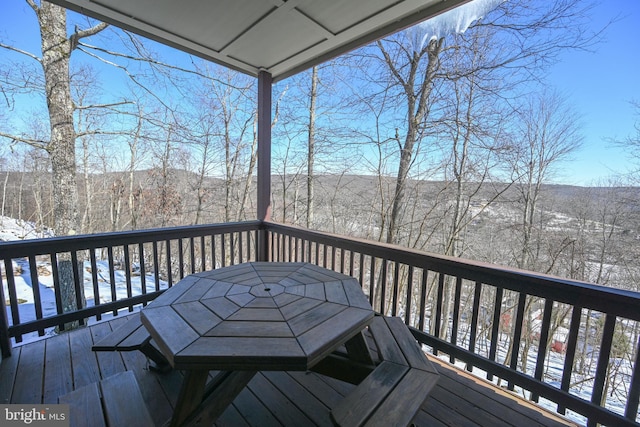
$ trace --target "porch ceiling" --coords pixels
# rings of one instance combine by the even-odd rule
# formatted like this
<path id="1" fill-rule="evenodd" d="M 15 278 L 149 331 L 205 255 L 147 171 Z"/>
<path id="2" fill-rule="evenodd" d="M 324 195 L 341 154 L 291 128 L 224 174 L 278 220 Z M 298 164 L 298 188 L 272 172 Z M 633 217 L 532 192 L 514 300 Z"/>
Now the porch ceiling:
<path id="1" fill-rule="evenodd" d="M 455 7 L 470 0 L 226 0 L 48 0 L 64 7 L 115 25 L 198 56 L 254 76 L 261 70 L 267 71 L 277 81 L 348 51 L 429 18 L 441 12 Z"/>

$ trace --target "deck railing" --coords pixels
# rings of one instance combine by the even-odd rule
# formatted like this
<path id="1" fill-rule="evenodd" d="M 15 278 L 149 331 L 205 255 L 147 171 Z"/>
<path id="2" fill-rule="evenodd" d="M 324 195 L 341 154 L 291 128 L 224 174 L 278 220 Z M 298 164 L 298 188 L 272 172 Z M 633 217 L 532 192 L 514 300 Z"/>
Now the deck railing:
<path id="1" fill-rule="evenodd" d="M 183 227 L 77 236 L 0 243 L 0 296 L 9 308 L 0 312 L 0 347 L 4 356 L 10 355 L 10 339 L 21 342 L 25 334 L 36 333 L 41 336 L 50 328 L 63 329 L 72 322 L 83 324 L 92 318 L 99 320 L 104 313 L 117 314 L 120 309 L 132 310 L 136 305 L 144 305 L 186 275 L 206 270 L 256 259 L 256 244 L 260 222 L 249 222 Z M 21 292 L 16 286 L 16 279 L 19 274 L 31 288 Z M 66 281 L 67 286 L 59 286 Z"/>
<path id="2" fill-rule="evenodd" d="M 46 328 L 62 328 L 71 321 L 85 322 L 91 318 L 145 304 L 185 275 L 226 265 L 257 260 L 310 262 L 358 278 L 376 311 L 402 317 L 425 349 L 526 397 L 590 424 L 638 426 L 638 407 L 640 392 L 639 338 L 640 334 L 640 294 L 454 258 L 440 256 L 389 245 L 276 224 L 249 222 L 69 237 L 0 244 L 0 265 L 3 269 L 2 284 L 6 289 L 7 310 L 0 312 L 0 343 L 4 355 L 10 354 L 10 338 L 17 342 L 27 333 L 44 334 Z M 43 283 L 41 264 L 52 265 L 52 299 L 43 298 L 41 285 L 32 286 L 32 303 L 20 304 L 14 266 L 19 263 L 27 267 L 21 274 L 32 283 Z M 78 309 L 66 313 L 59 283 L 64 274 L 55 269 L 63 260 L 82 267 L 70 270 Z M 94 295 L 86 306 L 79 296 L 84 288 Z M 55 309 L 47 311 L 46 304 L 55 304 Z"/>
<path id="3" fill-rule="evenodd" d="M 269 223 L 267 227 L 271 244 L 271 256 L 274 261 L 308 261 L 358 278 L 376 311 L 402 317 L 417 338 L 434 353 L 484 376 L 488 379 L 563 414 L 573 410 L 572 417 L 589 425 L 637 426 L 640 389 L 639 337 L 640 333 L 640 293 L 614 289 L 476 262 L 424 253 L 395 246 L 315 232 L 299 228 Z"/>

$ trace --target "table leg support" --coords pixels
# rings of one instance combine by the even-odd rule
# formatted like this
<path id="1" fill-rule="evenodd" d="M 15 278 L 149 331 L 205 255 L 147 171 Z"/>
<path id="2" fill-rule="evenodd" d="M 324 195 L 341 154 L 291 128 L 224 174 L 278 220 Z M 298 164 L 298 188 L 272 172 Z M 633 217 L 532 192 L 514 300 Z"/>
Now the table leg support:
<path id="1" fill-rule="evenodd" d="M 209 426 L 213 424 L 236 397 L 246 386 L 255 375 L 257 371 L 221 371 L 212 381 L 212 387 L 201 402 L 181 425 L 186 426 Z"/>
<path id="2" fill-rule="evenodd" d="M 345 345 L 350 360 L 366 364 L 373 365 L 374 363 L 372 356 L 370 351 L 363 331 L 361 331 L 345 343 Z"/>
<path id="3" fill-rule="evenodd" d="M 209 371 L 207 370 L 189 370 L 184 372 L 184 378 L 172 418 L 168 427 L 176 427 L 182 425 L 184 421 L 197 407 L 203 399 L 205 391 L 205 387 Z"/>

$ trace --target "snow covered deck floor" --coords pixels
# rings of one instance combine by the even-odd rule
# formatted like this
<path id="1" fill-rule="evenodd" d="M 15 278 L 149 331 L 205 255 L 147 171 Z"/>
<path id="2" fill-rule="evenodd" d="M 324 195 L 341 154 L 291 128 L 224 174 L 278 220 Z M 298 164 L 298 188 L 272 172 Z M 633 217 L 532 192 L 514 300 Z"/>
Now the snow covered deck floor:
<path id="1" fill-rule="evenodd" d="M 125 316 L 71 332 L 15 347 L 11 356 L 0 363 L 0 403 L 57 403 L 58 396 L 88 384 L 126 370 L 134 371 L 150 411 L 160 426 L 171 414 L 180 382 L 180 373 L 157 374 L 146 369 L 146 358 L 139 352 L 91 352 L 91 345 L 126 320 Z M 332 425 L 328 411 L 354 386 L 315 373 L 293 372 L 265 372 L 256 376 L 218 421 L 216 425 L 242 426 L 247 425 L 289 425 L 293 426 Z M 415 426 L 556 426 L 574 425 L 557 416 L 490 384 L 436 359 L 432 358 L 441 374 L 439 381 L 414 421 Z"/>

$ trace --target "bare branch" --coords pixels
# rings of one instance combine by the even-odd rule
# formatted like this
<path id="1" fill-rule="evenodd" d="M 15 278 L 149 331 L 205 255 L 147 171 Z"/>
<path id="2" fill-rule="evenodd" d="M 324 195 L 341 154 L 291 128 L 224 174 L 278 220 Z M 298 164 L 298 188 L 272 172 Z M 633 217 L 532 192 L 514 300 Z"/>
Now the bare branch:
<path id="1" fill-rule="evenodd" d="M 96 46 L 80 42 L 77 46 L 84 47 L 82 51 L 104 62 L 115 66 L 119 68 L 125 68 L 116 64 L 112 61 L 107 60 L 98 55 L 91 53 L 84 49 L 89 49 L 107 54 L 114 57 L 141 62 L 145 62 L 156 66 L 160 66 L 167 69 L 175 70 L 197 76 L 208 80 L 214 82 L 225 85 L 237 90 L 243 90 L 247 88 L 230 86 L 229 83 L 200 72 L 173 65 L 144 56 L 135 56 L 109 50 Z"/>
<path id="2" fill-rule="evenodd" d="M 15 135 L 5 133 L 0 130 L 0 137 L 6 138 L 11 140 L 11 144 L 18 142 L 24 143 L 29 145 L 35 148 L 42 149 L 46 150 L 47 148 L 48 141 L 37 140 Z"/>
<path id="3" fill-rule="evenodd" d="M 85 131 L 76 133 L 76 137 L 79 138 L 87 136 L 104 135 L 111 135 L 115 136 L 130 135 L 130 131 L 113 131 L 93 130 L 87 130 Z"/>
<path id="4" fill-rule="evenodd" d="M 3 43 L 0 43 L 0 47 L 26 56 L 39 62 L 40 64 L 41 60 L 41 59 L 35 55 L 31 53 L 15 47 L 13 46 L 7 45 Z"/>
<path id="5" fill-rule="evenodd" d="M 83 38 L 89 37 L 99 33 L 108 27 L 108 23 L 101 22 L 93 27 L 88 29 L 78 31 L 76 26 L 76 32 L 75 30 L 74 36 L 79 40 Z"/>
<path id="6" fill-rule="evenodd" d="M 39 10 L 39 7 L 35 2 L 34 0 L 26 0 L 27 3 L 37 14 Z"/>
<path id="7" fill-rule="evenodd" d="M 75 109 L 78 110 L 85 110 L 99 108 L 109 108 L 117 106 L 134 104 L 134 102 L 130 101 L 123 101 L 121 102 L 105 104 L 95 104 L 76 106 Z"/>
<path id="8" fill-rule="evenodd" d="M 89 37 L 93 35 L 97 34 L 107 28 L 109 25 L 103 22 L 98 24 L 93 27 L 83 30 L 78 30 L 77 25 L 75 28 L 75 32 L 69 37 L 71 52 L 77 48 L 79 41 L 83 38 Z"/>

